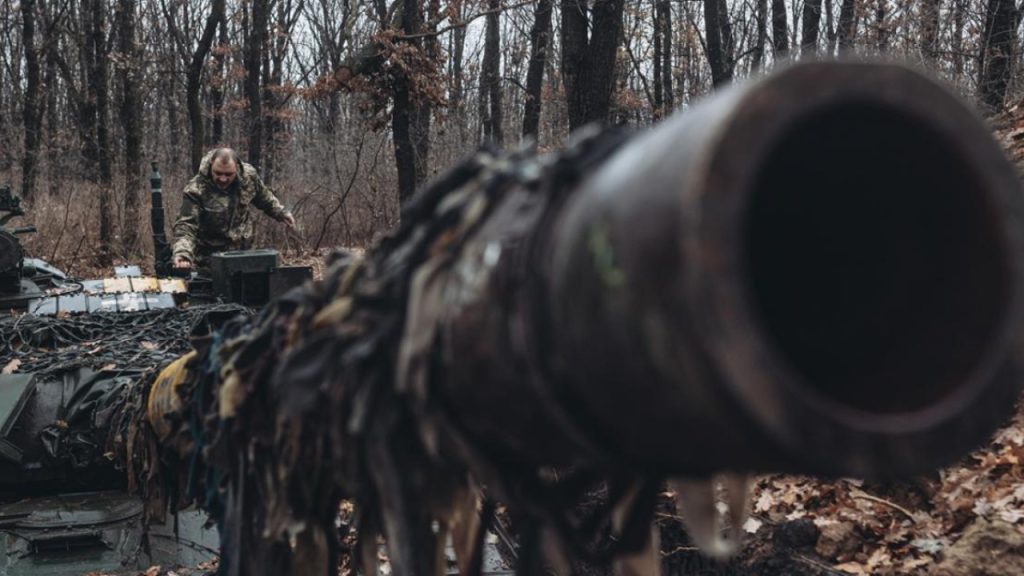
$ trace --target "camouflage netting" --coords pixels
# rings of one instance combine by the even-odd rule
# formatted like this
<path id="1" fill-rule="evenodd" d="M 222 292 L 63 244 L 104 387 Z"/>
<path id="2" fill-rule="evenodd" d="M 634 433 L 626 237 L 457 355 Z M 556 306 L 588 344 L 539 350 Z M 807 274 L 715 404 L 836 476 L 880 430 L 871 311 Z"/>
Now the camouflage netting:
<path id="1" fill-rule="evenodd" d="M 185 353 L 190 349 L 188 335 L 194 323 L 212 312 L 246 313 L 244 306 L 229 305 L 208 305 L 130 313 L 101 312 L 74 316 L 40 316 L 28 314 L 0 317 L 0 366 L 8 372 L 51 374 L 83 367 L 95 369 L 150 367 L 160 365 Z"/>

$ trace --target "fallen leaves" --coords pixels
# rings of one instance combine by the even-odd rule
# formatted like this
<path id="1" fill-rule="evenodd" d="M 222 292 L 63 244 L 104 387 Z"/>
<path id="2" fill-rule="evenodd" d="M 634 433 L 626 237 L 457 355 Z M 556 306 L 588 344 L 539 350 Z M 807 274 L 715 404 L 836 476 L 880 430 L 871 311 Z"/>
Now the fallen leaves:
<path id="1" fill-rule="evenodd" d="M 796 518 L 810 519 L 821 531 L 815 550 L 822 561 L 836 570 L 849 574 L 896 575 L 924 573 L 949 563 L 951 552 L 970 530 L 981 524 L 1002 526 L 1024 536 L 1024 411 L 1023 405 L 1009 425 L 999 430 L 988 445 L 931 478 L 893 484 L 881 484 L 845 479 L 830 482 L 796 476 L 774 475 L 758 478 L 752 498 L 754 515 L 758 523 L 771 526 L 784 524 Z M 761 525 L 749 522 L 744 527 L 748 533 L 757 532 Z M 1024 564 L 1024 551 L 1022 547 L 1019 560 Z"/>

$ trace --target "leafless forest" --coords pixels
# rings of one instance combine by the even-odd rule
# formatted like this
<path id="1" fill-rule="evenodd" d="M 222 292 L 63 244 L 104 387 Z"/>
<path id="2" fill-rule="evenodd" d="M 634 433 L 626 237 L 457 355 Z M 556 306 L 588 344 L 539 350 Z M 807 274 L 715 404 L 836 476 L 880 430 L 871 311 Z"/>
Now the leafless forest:
<path id="1" fill-rule="evenodd" d="M 259 240 L 304 255 L 332 245 L 362 245 L 390 229 L 399 217 L 398 204 L 431 176 L 480 145 L 559 147 L 573 129 L 592 121 L 641 127 L 715 89 L 790 59 L 819 58 L 847 54 L 898 59 L 933 71 L 988 113 L 1000 110 L 1020 96 L 1021 10 L 1012 0 L 642 0 L 466 0 L 414 2 L 395 0 L 0 0 L 0 177 L 27 201 L 40 232 L 28 245 L 34 253 L 76 271 L 149 254 L 148 179 L 150 161 L 157 161 L 163 174 L 169 220 L 176 212 L 181 188 L 206 148 L 223 143 L 240 149 L 297 215 L 301 229 L 287 235 L 264 218 Z"/>

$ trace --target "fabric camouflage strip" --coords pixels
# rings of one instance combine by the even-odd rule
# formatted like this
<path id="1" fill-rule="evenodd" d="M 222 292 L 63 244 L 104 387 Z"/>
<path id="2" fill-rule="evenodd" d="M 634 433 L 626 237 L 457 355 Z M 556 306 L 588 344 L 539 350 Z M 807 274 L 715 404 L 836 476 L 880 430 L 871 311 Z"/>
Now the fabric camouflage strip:
<path id="1" fill-rule="evenodd" d="M 458 541 L 458 563 L 478 575 L 483 532 L 492 520 L 492 498 L 523 512 L 520 574 L 537 569 L 543 540 L 528 535 L 555 531 L 570 557 L 607 557 L 639 547 L 650 530 L 650 515 L 636 512 L 650 502 L 656 484 L 652 479 L 628 477 L 614 484 L 609 504 L 586 524 L 574 518 L 573 506 L 604 477 L 580 469 L 555 481 L 517 472 L 473 443 L 452 420 L 430 381 L 436 358 L 454 353 L 437 347 L 435 310 L 460 249 L 485 225 L 495 206 L 517 193 L 542 208 L 534 216 L 544 219 L 546 205 L 556 206 L 587 165 L 611 152 L 624 138 L 606 136 L 579 141 L 576 147 L 543 161 L 482 150 L 420 192 L 404 210 L 401 227 L 360 260 L 339 253 L 319 284 L 290 292 L 248 322 L 234 322 L 196 342 L 197 353 L 188 368 L 199 377 L 180 387 L 183 413 L 172 416 L 177 432 L 194 438 L 190 451 L 181 452 L 182 441 L 154 446 L 151 426 L 139 424 L 124 429 L 121 444 L 159 450 L 163 462 L 190 462 L 187 479 L 166 486 L 157 499 L 180 505 L 198 499 L 222 526 L 222 574 L 313 574 L 338 565 L 341 542 L 337 536 L 337 513 L 343 498 L 357 503 L 354 530 L 364 550 L 351 558 L 365 558 L 364 573 L 375 573 L 377 535 L 385 536 L 392 570 L 399 574 L 444 574 L 438 551 L 449 529 Z M 624 536 L 621 546 L 595 552 L 587 546 L 594 532 L 609 522 L 614 511 Z M 561 423 L 565 436 L 578 438 L 581 451 L 600 459 L 601 448 L 586 440 L 565 415 L 547 414 Z M 152 484 L 152 469 L 136 467 L 136 485 Z M 138 400 L 131 421 L 145 422 L 145 400 Z M 465 523 L 480 507 L 486 512 L 478 524 Z M 135 461 L 153 462 L 143 451 Z M 534 272 L 524 267 L 519 273 L 525 278 Z M 170 469 L 163 477 L 182 476 Z"/>

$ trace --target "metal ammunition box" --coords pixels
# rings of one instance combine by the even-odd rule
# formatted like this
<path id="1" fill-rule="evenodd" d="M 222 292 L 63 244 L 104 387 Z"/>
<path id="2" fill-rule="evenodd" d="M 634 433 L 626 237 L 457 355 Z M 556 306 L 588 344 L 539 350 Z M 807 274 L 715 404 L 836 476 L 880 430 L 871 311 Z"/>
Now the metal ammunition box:
<path id="1" fill-rule="evenodd" d="M 241 303 L 247 305 L 261 305 L 269 299 L 269 288 L 270 276 L 277 267 L 278 259 L 278 251 L 270 249 L 255 249 L 214 253 L 211 258 L 211 272 L 214 294 L 228 301 Z"/>

